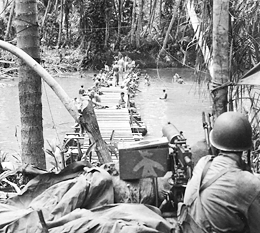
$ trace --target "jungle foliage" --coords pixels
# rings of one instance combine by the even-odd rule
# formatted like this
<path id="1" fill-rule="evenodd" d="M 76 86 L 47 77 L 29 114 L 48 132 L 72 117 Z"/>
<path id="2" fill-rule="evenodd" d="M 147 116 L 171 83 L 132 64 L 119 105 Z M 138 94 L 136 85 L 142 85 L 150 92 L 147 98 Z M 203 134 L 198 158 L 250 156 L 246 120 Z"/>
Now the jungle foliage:
<path id="1" fill-rule="evenodd" d="M 40 36 L 41 40 L 41 46 L 62 51 L 63 49 L 77 51 L 79 66 L 83 68 L 89 68 L 100 69 L 104 63 L 110 63 L 114 55 L 119 51 L 130 54 L 142 66 L 155 66 L 156 57 L 161 47 L 167 29 L 172 17 L 172 10 L 174 5 L 174 1 L 162 0 L 141 1 L 137 0 L 96 0 L 92 1 L 88 0 L 79 1 L 71 0 L 58 0 L 54 1 L 40 0 L 38 4 Z M 189 40 L 192 36 L 192 29 L 187 20 L 185 12 L 185 4 L 182 4 L 178 10 L 178 20 L 174 23 L 166 51 L 161 58 L 163 63 L 167 66 L 176 66 L 181 65 L 183 56 L 182 50 L 186 47 Z M 0 37 L 5 38 L 7 27 L 9 17 L 11 13 L 11 1 L 7 2 L 5 10 L 2 14 L 2 21 L 4 30 L 0 31 Z M 9 34 L 8 41 L 15 39 L 16 35 L 14 24 Z M 188 62 L 192 63 L 195 57 L 191 55 L 191 59 Z M 142 61 L 146 57 L 146 64 Z"/>
<path id="2" fill-rule="evenodd" d="M 113 58 L 118 52 L 127 53 L 141 66 L 148 67 L 163 66 L 186 66 L 205 71 L 207 67 L 198 44 L 198 39 L 193 36 L 195 32 L 186 9 L 188 4 L 193 4 L 198 17 L 201 23 L 200 33 L 210 49 L 212 46 L 212 16 L 213 0 L 203 0 L 181 1 L 179 6 L 176 19 L 172 26 L 166 48 L 157 61 L 158 54 L 163 45 L 163 41 L 173 15 L 173 10 L 177 1 L 163 0 L 84 0 L 80 1 L 72 0 L 57 0 L 53 1 L 38 0 L 38 15 L 41 43 L 42 48 L 47 48 L 56 51 L 62 61 L 66 61 L 65 57 L 70 56 L 70 61 L 77 68 L 92 69 L 100 69 L 106 63 L 110 64 Z M 259 27 L 258 23 L 260 10 L 258 1 L 250 0 L 230 0 L 230 80 L 236 82 L 243 73 L 254 65 L 259 62 Z M 14 24 L 8 29 L 8 25 L 12 15 L 12 0 L 5 0 L 6 5 L 0 16 L 0 37 L 9 41 L 14 40 L 16 36 Z"/>

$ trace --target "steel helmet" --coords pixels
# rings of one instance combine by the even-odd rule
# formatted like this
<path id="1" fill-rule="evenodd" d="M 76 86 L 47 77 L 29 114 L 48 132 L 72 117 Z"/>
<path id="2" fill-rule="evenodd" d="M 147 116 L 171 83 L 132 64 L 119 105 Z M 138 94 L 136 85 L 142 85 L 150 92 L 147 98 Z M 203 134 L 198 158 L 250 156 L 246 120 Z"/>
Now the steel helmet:
<path id="1" fill-rule="evenodd" d="M 244 151 L 250 149 L 252 145 L 252 129 L 250 124 L 247 118 L 243 114 L 236 112 L 225 112 L 219 116 L 216 120 L 213 128 L 210 133 L 210 141 L 213 146 L 218 149 L 224 151 Z"/>

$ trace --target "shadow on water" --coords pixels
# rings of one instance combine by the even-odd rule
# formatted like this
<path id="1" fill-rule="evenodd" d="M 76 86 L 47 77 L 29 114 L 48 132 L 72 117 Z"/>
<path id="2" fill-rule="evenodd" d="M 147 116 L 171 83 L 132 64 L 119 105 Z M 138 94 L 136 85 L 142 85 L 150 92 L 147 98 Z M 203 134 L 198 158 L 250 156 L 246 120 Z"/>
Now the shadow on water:
<path id="1" fill-rule="evenodd" d="M 151 84 L 148 88 L 142 79 L 139 87 L 140 91 L 136 97 L 136 104 L 142 117 L 142 120 L 146 123 L 148 130 L 147 138 L 158 137 L 162 136 L 162 126 L 168 122 L 173 123 L 179 130 L 183 131 L 190 145 L 204 137 L 201 118 L 201 111 L 210 111 L 210 106 L 209 97 L 205 89 L 199 89 L 192 80 L 193 71 L 185 69 L 164 69 L 159 71 L 159 77 L 157 70 L 147 70 L 151 78 Z M 0 149 L 15 152 L 19 151 L 20 135 L 20 116 L 18 90 L 18 80 L 9 81 L 7 86 L 0 89 L 0 128 L 1 132 L 0 137 Z M 42 96 L 43 108 L 43 124 L 45 141 L 59 140 L 61 143 L 66 132 L 71 132 L 74 121 L 58 98 L 48 85 L 44 83 L 42 87 L 43 92 Z M 55 78 L 65 91 L 72 99 L 78 96 L 78 90 L 82 84 L 87 89 L 93 85 L 92 77 L 94 72 L 85 72 L 82 76 L 78 73 L 63 74 L 63 76 Z M 172 77 L 177 72 L 185 79 L 185 84 L 180 84 L 174 83 Z M 158 99 L 162 94 L 163 89 L 167 89 L 168 97 L 167 101 Z M 16 131 L 18 134 L 16 138 Z"/>

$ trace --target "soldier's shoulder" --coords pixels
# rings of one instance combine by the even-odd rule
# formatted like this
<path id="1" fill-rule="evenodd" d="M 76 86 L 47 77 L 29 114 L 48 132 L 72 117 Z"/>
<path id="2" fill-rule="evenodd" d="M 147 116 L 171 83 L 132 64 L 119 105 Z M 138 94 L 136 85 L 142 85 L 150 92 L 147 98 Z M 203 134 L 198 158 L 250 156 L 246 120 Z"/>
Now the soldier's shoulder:
<path id="1" fill-rule="evenodd" d="M 211 158 L 212 160 L 212 155 L 205 155 L 207 156 L 202 156 L 204 157 L 200 158 L 196 166 L 204 166 Z"/>
<path id="2" fill-rule="evenodd" d="M 254 191 L 260 193 L 260 175 L 258 174 L 253 174 L 247 171 L 241 171 L 239 175 L 240 176 L 237 176 L 239 182 L 241 186 L 242 187 L 243 187 L 249 191 L 250 190 L 256 190 Z"/>

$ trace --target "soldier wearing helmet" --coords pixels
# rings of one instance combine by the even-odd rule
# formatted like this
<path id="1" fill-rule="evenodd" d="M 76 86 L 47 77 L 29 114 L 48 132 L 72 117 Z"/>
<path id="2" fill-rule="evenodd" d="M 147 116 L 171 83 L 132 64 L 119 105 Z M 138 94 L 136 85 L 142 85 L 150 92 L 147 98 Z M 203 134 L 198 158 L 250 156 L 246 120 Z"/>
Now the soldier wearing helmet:
<path id="1" fill-rule="evenodd" d="M 242 153 L 251 149 L 252 143 L 252 130 L 250 124 L 245 116 L 236 112 L 227 112 L 220 115 L 216 120 L 213 129 L 210 134 L 210 141 L 212 145 L 219 150 L 219 155 L 213 158 L 209 155 L 201 158 L 194 169 L 193 176 L 187 185 L 184 198 L 184 203 L 180 209 L 179 225 L 183 232 L 195 233 L 206 232 L 248 232 L 255 233 L 260 232 L 260 223 L 259 219 L 260 213 L 260 180 L 250 172 L 243 169 Z"/>

